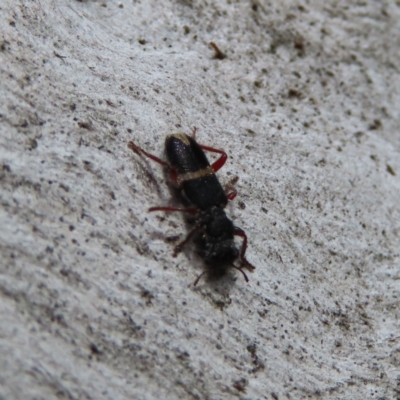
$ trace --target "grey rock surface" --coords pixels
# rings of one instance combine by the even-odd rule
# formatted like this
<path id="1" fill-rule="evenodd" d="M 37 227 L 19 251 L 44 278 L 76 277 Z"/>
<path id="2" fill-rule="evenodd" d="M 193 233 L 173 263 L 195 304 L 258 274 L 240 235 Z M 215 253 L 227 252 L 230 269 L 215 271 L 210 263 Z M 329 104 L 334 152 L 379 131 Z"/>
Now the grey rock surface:
<path id="1" fill-rule="evenodd" d="M 361 399 L 400 399 L 400 257 L 400 2 L 390 1 L 162 1 L 31 1 L 3 0 L 0 6 L 0 258 L 0 399 Z M 187 229 L 182 215 L 145 212 L 151 205 L 176 204 L 166 183 L 167 177 L 157 165 L 127 149 L 129 139 L 162 158 L 165 134 L 190 131 L 196 125 L 198 142 L 227 150 L 230 158 L 218 175 L 224 184 L 237 177 L 238 197 L 227 207 L 227 214 L 249 234 L 248 259 L 257 267 L 248 285 L 234 269 L 218 281 L 203 279 L 195 289 L 192 284 L 205 266 L 190 246 L 175 259 L 171 254 L 177 235 L 183 238 Z M 217 58 L 209 43 L 214 41 L 226 57 Z"/>

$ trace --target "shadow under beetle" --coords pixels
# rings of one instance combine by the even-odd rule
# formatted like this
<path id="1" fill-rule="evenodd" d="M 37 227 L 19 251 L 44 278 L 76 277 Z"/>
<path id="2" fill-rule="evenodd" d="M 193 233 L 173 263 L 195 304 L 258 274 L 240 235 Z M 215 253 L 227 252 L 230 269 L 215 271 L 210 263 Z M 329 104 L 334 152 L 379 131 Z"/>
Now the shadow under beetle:
<path id="1" fill-rule="evenodd" d="M 136 153 L 141 154 L 169 169 L 171 179 L 181 190 L 183 197 L 192 207 L 186 208 L 164 206 L 158 207 L 151 207 L 148 211 L 175 211 L 187 213 L 194 216 L 194 228 L 181 243 L 174 248 L 174 258 L 179 253 L 187 242 L 196 237 L 196 243 L 200 254 L 208 268 L 198 276 L 193 286 L 196 286 L 201 277 L 208 272 L 218 275 L 223 275 L 229 267 L 239 270 L 243 275 L 246 282 L 250 281 L 242 268 L 246 268 L 252 272 L 255 268 L 244 258 L 247 246 L 247 237 L 244 231 L 237 227 L 233 223 L 226 215 L 224 209 L 228 202 L 236 197 L 237 191 L 229 187 L 230 192 L 226 194 L 215 174 L 225 163 L 227 159 L 227 155 L 224 151 L 198 144 L 194 138 L 196 131 L 194 127 L 193 137 L 180 133 L 167 136 L 165 142 L 165 149 L 168 162 L 162 160 L 144 150 L 131 141 L 128 143 L 128 147 Z M 211 166 L 203 150 L 218 153 L 220 156 Z M 235 246 L 234 235 L 244 238 L 240 250 Z M 239 258 L 240 266 L 234 265 L 234 261 Z"/>

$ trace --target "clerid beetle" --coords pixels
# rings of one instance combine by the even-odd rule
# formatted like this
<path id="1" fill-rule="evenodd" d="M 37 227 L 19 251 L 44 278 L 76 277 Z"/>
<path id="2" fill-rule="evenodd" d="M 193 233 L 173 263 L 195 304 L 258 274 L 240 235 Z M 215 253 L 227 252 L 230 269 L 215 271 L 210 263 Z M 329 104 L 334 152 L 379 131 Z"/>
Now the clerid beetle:
<path id="1" fill-rule="evenodd" d="M 192 137 L 182 133 L 175 134 L 167 136 L 165 142 L 165 149 L 168 162 L 162 160 L 144 150 L 131 141 L 128 143 L 128 147 L 136 153 L 141 154 L 160 164 L 168 169 L 172 181 L 181 191 L 183 201 L 190 206 L 185 208 L 164 206 L 158 207 L 151 207 L 149 211 L 185 212 L 193 216 L 194 227 L 184 240 L 175 247 L 174 257 L 179 253 L 187 242 L 194 238 L 200 254 L 208 268 L 194 282 L 195 286 L 203 275 L 208 272 L 218 275 L 223 275 L 228 268 L 235 268 L 243 274 L 245 281 L 250 281 L 242 268 L 246 268 L 251 271 L 255 269 L 245 258 L 247 243 L 247 236 L 243 230 L 235 226 L 227 216 L 224 210 L 229 200 L 233 200 L 237 193 L 233 188 L 229 187 L 230 192 L 226 194 L 215 174 L 225 163 L 227 159 L 227 155 L 224 151 L 198 144 L 194 137 L 196 131 L 195 127 Z M 203 150 L 218 153 L 220 156 L 211 166 Z M 240 236 L 243 240 L 240 251 L 236 246 L 233 236 Z M 235 259 L 239 259 L 239 267 L 234 264 Z"/>

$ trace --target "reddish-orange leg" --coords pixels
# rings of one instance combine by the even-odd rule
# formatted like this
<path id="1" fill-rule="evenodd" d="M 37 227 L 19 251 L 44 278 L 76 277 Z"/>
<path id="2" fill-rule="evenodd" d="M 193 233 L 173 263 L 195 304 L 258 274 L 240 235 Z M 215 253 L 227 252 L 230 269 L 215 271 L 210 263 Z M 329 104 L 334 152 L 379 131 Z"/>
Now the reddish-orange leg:
<path id="1" fill-rule="evenodd" d="M 243 238 L 243 240 L 239 256 L 241 262 L 241 266 L 237 269 L 244 267 L 252 271 L 256 268 L 249 262 L 247 260 L 245 257 L 245 253 L 247 248 L 247 236 L 243 230 L 241 228 L 235 227 L 234 230 L 234 234 L 235 236 L 239 236 Z"/>
<path id="2" fill-rule="evenodd" d="M 231 267 L 240 271 L 243 275 L 246 282 L 249 282 L 249 280 L 247 276 L 244 271 L 240 268 L 234 265 L 231 265 Z M 200 279 L 208 272 L 210 272 L 207 270 L 203 272 L 196 278 L 196 279 L 193 285 L 194 286 L 196 286 Z"/>
<path id="3" fill-rule="evenodd" d="M 227 160 L 228 156 L 227 155 L 224 151 L 216 149 L 212 147 L 201 145 L 199 146 L 204 150 L 217 153 L 222 155 L 211 165 L 211 167 L 214 172 L 214 173 L 221 169 Z M 227 189 L 231 191 L 227 194 L 227 196 L 228 200 L 232 200 L 236 197 L 237 193 L 237 192 L 232 185 L 228 185 Z M 193 135 L 194 135 L 197 129 L 198 128 L 194 128 L 194 130 Z"/>
<path id="4" fill-rule="evenodd" d="M 215 172 L 222 168 L 222 167 L 225 163 L 228 157 L 226 153 L 222 150 L 219 150 L 212 147 L 201 145 L 199 146 L 204 150 L 217 153 L 222 155 L 211 165 L 212 170 Z"/>
<path id="5" fill-rule="evenodd" d="M 237 191 L 236 190 L 233 186 L 229 185 L 228 186 L 227 184 L 226 189 L 230 191 L 227 195 L 228 200 L 232 201 L 237 195 Z"/>
<path id="6" fill-rule="evenodd" d="M 195 209 L 193 208 L 187 208 L 167 207 L 162 206 L 160 207 L 153 207 L 149 208 L 149 212 L 157 211 L 178 212 L 185 212 L 194 215 L 195 215 L 199 212 Z M 195 227 L 186 237 L 182 242 L 175 246 L 173 254 L 173 257 L 175 257 L 181 252 L 183 248 L 190 240 L 197 231 L 198 231 L 199 227 Z"/>
<path id="7" fill-rule="evenodd" d="M 170 171 L 170 176 L 172 181 L 176 184 L 177 182 L 177 174 L 175 170 L 171 168 L 169 164 L 166 162 L 155 156 L 150 153 L 147 152 L 135 144 L 134 142 L 130 141 L 128 144 L 128 146 L 131 150 L 140 155 L 140 153 L 141 153 L 152 160 L 158 163 L 164 167 L 167 167 Z"/>
<path id="8" fill-rule="evenodd" d="M 193 230 L 189 232 L 189 233 L 184 240 L 174 247 L 173 257 L 176 257 L 182 250 L 185 245 L 191 240 L 195 233 L 196 233 L 199 231 L 200 227 L 196 226 Z"/>
<path id="9" fill-rule="evenodd" d="M 227 195 L 228 200 L 232 201 L 236 196 L 237 195 L 237 191 L 234 186 L 235 184 L 239 179 L 238 175 L 237 177 L 236 175 L 235 177 L 231 179 L 225 187 L 225 190 L 228 192 Z"/>
<path id="10" fill-rule="evenodd" d="M 138 154 L 142 153 L 147 157 L 160 164 L 165 167 L 169 167 L 169 165 L 168 163 L 153 155 L 147 152 L 135 144 L 135 143 L 131 141 L 128 143 L 128 147 L 133 151 Z"/>
<path id="11" fill-rule="evenodd" d="M 198 145 L 204 150 L 221 154 L 221 157 L 212 164 L 211 166 L 214 172 L 217 172 L 225 163 L 227 159 L 227 155 L 224 151 L 220 150 L 207 146 L 202 145 Z M 193 127 L 192 134 L 192 138 L 195 139 L 197 131 L 197 127 Z"/>
<path id="12" fill-rule="evenodd" d="M 196 138 L 196 134 L 198 129 L 197 127 L 193 127 L 192 132 L 192 138 L 195 139 Z"/>

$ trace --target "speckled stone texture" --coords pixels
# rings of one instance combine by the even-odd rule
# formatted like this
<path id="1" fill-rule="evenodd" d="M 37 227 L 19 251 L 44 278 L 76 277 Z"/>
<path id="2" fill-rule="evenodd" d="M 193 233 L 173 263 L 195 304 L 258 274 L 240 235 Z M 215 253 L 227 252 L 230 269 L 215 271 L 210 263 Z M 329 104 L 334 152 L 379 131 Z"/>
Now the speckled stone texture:
<path id="1" fill-rule="evenodd" d="M 400 112 L 400 1 L 250 1 L 150 1 L 1 0 L 0 15 L 0 399 L 146 399 L 400 399 Z M 126 148 L 129 139 L 162 158 L 165 134 L 190 131 L 196 125 L 198 142 L 227 150 L 230 158 L 218 175 L 224 186 L 237 177 L 238 197 L 227 206 L 227 214 L 249 235 L 248 260 L 257 267 L 248 285 L 235 269 L 218 281 L 203 279 L 195 289 L 192 284 L 205 267 L 190 245 L 176 258 L 171 257 L 174 244 L 189 230 L 181 214 L 146 213 L 149 206 L 178 204 L 160 167 Z M 226 57 L 218 57 L 209 43 L 214 42 Z"/>

